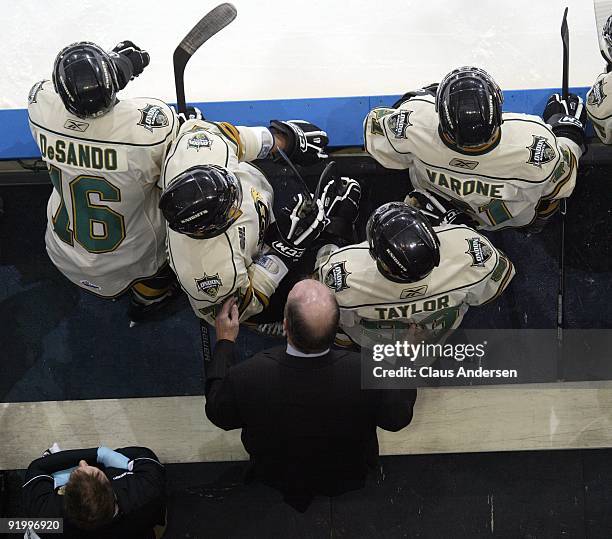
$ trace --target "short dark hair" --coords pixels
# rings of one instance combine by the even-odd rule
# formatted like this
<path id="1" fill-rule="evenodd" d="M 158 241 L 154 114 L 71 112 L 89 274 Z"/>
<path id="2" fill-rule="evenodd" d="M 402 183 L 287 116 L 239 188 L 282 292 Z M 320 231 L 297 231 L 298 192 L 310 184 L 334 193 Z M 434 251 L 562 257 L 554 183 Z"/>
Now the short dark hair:
<path id="1" fill-rule="evenodd" d="M 325 351 L 333 344 L 336 334 L 339 321 L 339 308 L 335 297 L 333 297 L 333 312 L 330 323 L 320 331 L 314 331 L 310 324 L 306 321 L 301 304 L 297 301 L 288 300 L 286 304 L 284 315 L 287 325 L 287 330 L 291 338 L 293 345 L 300 351 L 304 353 L 317 353 Z"/>
<path id="2" fill-rule="evenodd" d="M 86 530 L 94 530 L 102 527 L 112 521 L 115 510 L 115 496 L 110 481 L 105 481 L 96 476 L 77 469 L 72 473 L 64 491 L 64 506 L 66 518 L 79 528 Z"/>

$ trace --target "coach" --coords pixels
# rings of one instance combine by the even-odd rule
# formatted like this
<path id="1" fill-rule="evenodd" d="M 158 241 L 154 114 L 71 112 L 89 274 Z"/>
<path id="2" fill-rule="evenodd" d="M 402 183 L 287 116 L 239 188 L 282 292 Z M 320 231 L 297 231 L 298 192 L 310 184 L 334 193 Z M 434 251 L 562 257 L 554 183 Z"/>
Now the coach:
<path id="1" fill-rule="evenodd" d="M 238 311 L 234 298 L 225 302 L 216 320 L 217 342 L 212 361 L 206 366 L 206 414 L 214 424 L 226 430 L 242 428 L 242 440 L 251 460 L 249 477 L 279 489 L 287 502 L 300 510 L 305 510 L 315 494 L 334 495 L 363 486 L 368 469 L 376 464 L 378 457 L 377 427 L 396 432 L 410 423 L 417 390 L 362 390 L 359 353 L 331 349 L 339 319 L 339 309 L 334 296 L 324 285 L 309 278 L 297 283 L 288 295 L 285 311 L 284 326 L 287 339 L 287 345 L 263 351 L 236 365 L 235 342 L 239 332 Z"/>

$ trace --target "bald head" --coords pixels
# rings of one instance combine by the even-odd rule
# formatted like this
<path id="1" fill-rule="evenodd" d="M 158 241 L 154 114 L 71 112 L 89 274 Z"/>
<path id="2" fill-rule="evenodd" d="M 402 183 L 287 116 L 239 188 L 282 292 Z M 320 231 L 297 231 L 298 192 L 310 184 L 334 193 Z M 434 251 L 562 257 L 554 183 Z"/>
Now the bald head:
<path id="1" fill-rule="evenodd" d="M 320 353 L 330 347 L 334 339 L 339 319 L 339 309 L 335 297 L 327 287 L 314 279 L 306 279 L 299 282 L 293 287 L 288 296 L 285 308 L 285 327 L 288 339 L 295 348 L 305 353 Z"/>

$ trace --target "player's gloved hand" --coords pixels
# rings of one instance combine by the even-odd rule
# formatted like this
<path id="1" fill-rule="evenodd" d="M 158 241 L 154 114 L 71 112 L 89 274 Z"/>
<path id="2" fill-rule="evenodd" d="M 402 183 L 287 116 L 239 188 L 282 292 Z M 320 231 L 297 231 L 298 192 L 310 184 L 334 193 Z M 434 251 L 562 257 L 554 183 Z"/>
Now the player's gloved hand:
<path id="1" fill-rule="evenodd" d="M 202 120 L 203 118 L 202 114 L 199 108 L 192 106 L 188 106 L 185 112 L 178 113 L 178 119 L 180 126 L 184 123 L 189 120 Z"/>
<path id="2" fill-rule="evenodd" d="M 328 224 L 322 199 L 312 200 L 307 194 L 299 193 L 292 197 L 291 201 L 277 213 L 275 222 L 267 229 L 264 241 L 271 249 L 271 253 L 280 257 L 287 265 L 298 261 L 307 249 L 319 236 Z"/>
<path id="3" fill-rule="evenodd" d="M 460 224 L 475 228 L 479 225 L 464 212 L 449 205 L 448 201 L 428 191 L 418 189 L 410 192 L 405 201 L 417 208 L 427 217 L 432 226 L 439 226 L 451 224 Z"/>
<path id="4" fill-rule="evenodd" d="M 563 137 L 568 138 L 574 142 L 584 151 L 584 132 L 587 114 L 581 97 L 575 94 L 570 93 L 566 101 L 557 93 L 550 95 L 543 114 L 543 118 L 546 123 L 550 125 L 554 133 L 558 137 Z"/>
<path id="5" fill-rule="evenodd" d="M 392 108 L 397 108 L 406 101 L 414 97 L 421 96 L 431 96 L 435 97 L 437 92 L 438 83 L 433 83 L 420 89 L 414 90 L 407 92 L 399 99 L 392 105 Z"/>
<path id="6" fill-rule="evenodd" d="M 356 180 L 346 177 L 338 177 L 333 174 L 335 162 L 331 161 L 322 174 L 317 189 L 318 197 L 322 200 L 326 218 L 329 222 L 325 229 L 327 239 L 337 245 L 347 245 L 354 242 L 354 224 L 358 216 L 361 193 L 361 186 Z"/>
<path id="7" fill-rule="evenodd" d="M 275 138 L 278 147 L 284 146 L 284 152 L 290 160 L 296 164 L 307 166 L 317 163 L 319 159 L 326 158 L 327 154 L 325 152 L 329 140 L 326 132 L 322 130 L 317 126 L 304 120 L 296 120 L 284 121 L 272 120 L 269 128 Z M 285 142 L 280 144 L 278 138 L 280 138 Z M 274 159 L 278 160 L 280 156 L 276 155 Z"/>
<path id="8" fill-rule="evenodd" d="M 110 54 L 117 68 L 119 89 L 124 88 L 128 82 L 141 74 L 146 66 L 150 64 L 150 58 L 149 53 L 127 40 L 119 43 L 113 48 Z"/>

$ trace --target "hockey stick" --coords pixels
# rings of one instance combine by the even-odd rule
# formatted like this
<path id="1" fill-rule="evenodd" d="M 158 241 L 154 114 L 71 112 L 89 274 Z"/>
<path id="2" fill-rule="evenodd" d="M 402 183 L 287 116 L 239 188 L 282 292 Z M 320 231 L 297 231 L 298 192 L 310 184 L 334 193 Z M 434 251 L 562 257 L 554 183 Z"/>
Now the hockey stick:
<path id="1" fill-rule="evenodd" d="M 174 51 L 173 60 L 178 113 L 186 113 L 186 105 L 184 83 L 184 74 L 185 68 L 189 60 L 198 49 L 201 46 L 209 39 L 232 22 L 235 18 L 237 14 L 236 8 L 231 4 L 227 3 L 223 3 L 214 8 L 201 19 L 189 32 Z"/>
<path id="2" fill-rule="evenodd" d="M 562 352 L 563 342 L 564 314 L 565 278 L 565 229 L 567 209 L 566 197 L 560 200 L 560 229 L 559 278 L 557 304 L 557 339 L 560 352 Z M 561 26 L 561 34 L 563 49 L 562 86 L 561 88 L 563 100 L 567 103 L 569 92 L 569 30 L 567 22 L 568 8 L 566 7 L 564 13 Z M 561 355 L 561 360 L 558 366 L 558 377 L 563 380 L 563 359 Z"/>

